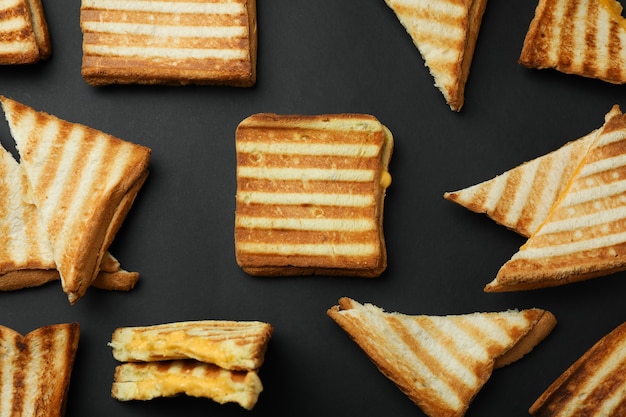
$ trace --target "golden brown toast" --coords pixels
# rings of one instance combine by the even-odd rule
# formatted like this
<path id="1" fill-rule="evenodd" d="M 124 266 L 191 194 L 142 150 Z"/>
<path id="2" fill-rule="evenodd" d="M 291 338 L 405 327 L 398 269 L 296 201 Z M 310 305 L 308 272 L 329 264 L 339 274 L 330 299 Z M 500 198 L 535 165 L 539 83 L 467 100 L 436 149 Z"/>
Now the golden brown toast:
<path id="1" fill-rule="evenodd" d="M 0 97 L 1 102 L 20 156 L 20 162 L 28 181 L 29 194 L 41 217 L 51 246 L 55 265 L 60 275 L 63 288 L 72 304 L 78 300 L 97 277 L 102 260 L 107 250 L 148 174 L 148 166 L 151 152 L 149 148 L 125 141 L 86 126 L 65 121 L 5 97 Z"/>
<path id="2" fill-rule="evenodd" d="M 387 4 L 394 12 L 411 37 L 416 46 L 435 80 L 435 84 L 442 93 L 447 103 L 453 111 L 460 111 L 464 103 L 465 89 L 483 16 L 486 6 L 487 0 L 436 1 L 436 4 L 429 0 L 385 0 Z"/>
<path id="3" fill-rule="evenodd" d="M 599 79 L 607 82 L 619 84 L 626 82 L 626 23 L 621 15 L 621 6 L 616 0 L 539 0 L 525 39 L 519 62 L 526 67 L 539 69 L 552 68 L 564 73 Z"/>
<path id="4" fill-rule="evenodd" d="M 541 309 L 513 310 L 501 312 L 443 316 L 411 315 L 387 312 L 371 304 L 361 304 L 345 296 L 339 300 L 339 304 L 328 310 L 328 314 L 369 357 L 378 369 L 430 417 L 460 417 L 464 415 L 473 399 L 490 377 L 493 369 L 516 361 L 529 352 L 550 333 L 556 324 L 556 318 L 549 312 Z"/>
<path id="5" fill-rule="evenodd" d="M 31 64 L 51 56 L 51 44 L 47 25 L 41 0 L 4 0 L 0 6 L 0 65 L 25 64 Z"/>
<path id="6" fill-rule="evenodd" d="M 524 290 L 560 285 L 606 275 L 626 269 L 626 239 L 625 234 L 626 214 L 623 203 L 626 187 L 626 119 L 617 106 L 614 106 L 596 137 L 564 191 L 550 211 L 546 219 L 512 258 L 501 267 L 495 279 L 485 287 L 485 291 L 494 292 Z"/>
<path id="7" fill-rule="evenodd" d="M 82 75 L 89 84 L 96 86 L 111 84 L 163 84 L 174 85 L 197 84 L 216 84 L 246 87 L 253 85 L 256 80 L 257 32 L 256 0 L 227 0 L 204 1 L 194 0 L 186 2 L 175 0 L 131 0 L 123 2 L 116 2 L 109 0 L 82 0 L 80 21 L 83 34 L 83 46 Z"/>
<path id="8" fill-rule="evenodd" d="M 45 326 L 32 331 L 24 336 L 13 330 L 4 326 L 0 326 L 0 376 L 0 405 L 4 416 L 7 409 L 10 416 L 56 417 L 64 414 L 69 386 L 80 335 L 79 323 L 68 323 Z"/>
<path id="9" fill-rule="evenodd" d="M 339 275 L 373 277 L 380 275 L 388 265 L 382 224 L 384 199 L 391 178 L 387 172 L 393 146 L 393 139 L 388 129 L 372 116 L 355 114 L 317 115 L 295 115 L 255 114 L 241 121 L 236 132 L 237 170 L 237 186 L 235 232 L 235 244 L 237 263 L 249 274 L 259 276 L 282 275 Z"/>
<path id="10" fill-rule="evenodd" d="M 582 415 L 589 417 L 622 416 L 626 413 L 625 389 L 626 385 L 626 322 L 616 328 L 597 342 L 577 360 L 545 390 L 530 408 L 529 413 L 537 417 L 551 417 L 577 415 Z"/>

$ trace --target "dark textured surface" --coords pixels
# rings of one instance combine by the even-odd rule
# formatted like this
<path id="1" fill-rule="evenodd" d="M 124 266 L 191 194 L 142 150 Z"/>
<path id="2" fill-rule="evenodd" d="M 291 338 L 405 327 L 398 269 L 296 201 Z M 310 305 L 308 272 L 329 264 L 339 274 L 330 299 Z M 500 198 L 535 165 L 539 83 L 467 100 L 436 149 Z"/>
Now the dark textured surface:
<path id="1" fill-rule="evenodd" d="M 129 294 L 91 290 L 72 307 L 57 284 L 0 295 L 0 323 L 23 334 L 46 324 L 75 321 L 81 324 L 81 338 L 70 389 L 67 416 L 99 415 L 136 416 L 198 416 L 275 415 L 420 416 L 422 412 L 385 378 L 325 312 L 343 296 L 407 314 L 448 314 L 535 307 L 551 310 L 560 322 L 552 334 L 526 358 L 495 372 L 469 408 L 468 417 L 522 416 L 546 387 L 598 339 L 626 320 L 622 293 L 626 290 L 626 273 L 553 289 L 486 295 L 482 289 L 525 240 L 485 218 L 443 200 L 442 193 L 474 184 L 554 149 L 601 126 L 613 103 L 626 106 L 624 87 L 547 70 L 529 70 L 516 63 L 537 2 L 527 0 L 488 2 L 466 90 L 466 103 L 459 114 L 450 111 L 408 35 L 383 0 L 258 0 L 259 54 L 257 83 L 253 88 L 116 86 L 92 88 L 80 77 L 81 41 L 78 0 L 44 1 L 53 43 L 52 59 L 30 66 L 0 67 L 0 93 L 70 121 L 78 122 L 152 148 L 151 174 L 110 250 L 125 268 L 141 272 L 140 284 Z M 386 195 L 384 227 L 389 256 L 387 272 L 375 279 L 332 277 L 250 278 L 236 266 L 234 254 L 235 161 L 234 132 L 239 121 L 256 112 L 303 113 L 363 112 L 374 115 L 395 134 L 395 150 L 389 167 L 394 180 Z M 107 344 L 115 327 L 197 319 L 260 320 L 270 322 L 275 329 L 260 376 L 265 389 L 253 411 L 188 397 L 122 404 L 109 396 L 116 363 Z M 0 123 L 0 142 L 9 149 L 15 149 L 5 123 Z"/>

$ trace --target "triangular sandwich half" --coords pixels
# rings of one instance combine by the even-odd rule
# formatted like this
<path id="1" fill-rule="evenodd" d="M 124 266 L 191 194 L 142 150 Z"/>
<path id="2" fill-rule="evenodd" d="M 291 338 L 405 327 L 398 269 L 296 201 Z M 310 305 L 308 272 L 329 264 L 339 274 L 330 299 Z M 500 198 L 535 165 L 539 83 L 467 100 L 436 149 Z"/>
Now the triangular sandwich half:
<path id="1" fill-rule="evenodd" d="M 410 315 L 391 313 L 371 304 L 361 304 L 349 298 L 339 299 L 339 304 L 328 310 L 328 314 L 359 346 L 371 359 L 378 369 L 430 417 L 460 417 L 465 414 L 471 402 L 490 377 L 493 369 L 514 362 L 529 352 L 550 333 L 556 324 L 556 318 L 550 312 L 540 309 L 517 310 L 444 316 Z"/>
<path id="2" fill-rule="evenodd" d="M 274 328 L 270 324 L 256 321 L 201 320 L 160 324 L 150 326 L 124 327 L 116 329 L 109 344 L 116 360 L 124 363 L 116 367 L 112 389 L 112 397 L 121 401 L 148 400 L 158 397 L 168 397 L 180 394 L 211 399 L 219 403 L 234 402 L 249 410 L 254 407 L 263 388 L 258 372 L 264 361 L 266 349 Z"/>
<path id="3" fill-rule="evenodd" d="M 545 390 L 530 408 L 529 413 L 537 417 L 544 417 L 571 416 L 575 415 L 591 417 L 622 416 L 626 414 L 626 323 L 623 323 L 599 340 L 575 362 Z"/>
<path id="4" fill-rule="evenodd" d="M 36 206 L 30 202 L 30 195 L 28 191 L 28 182 L 22 168 L 10 153 L 0 145 L 0 181 L 3 185 L 0 189 L 0 227 L 5 240 L 0 249 L 0 291 L 8 291 L 37 286 L 60 279 L 47 235 L 46 229 L 41 221 Z M 138 280 L 138 273 L 125 271 L 116 259 L 107 252 L 101 262 L 99 273 L 92 285 L 103 289 L 118 290 L 131 290 Z"/>
<path id="5" fill-rule="evenodd" d="M 621 84 L 626 82 L 626 23 L 621 15 L 622 7 L 616 0 L 539 0 L 525 39 L 519 62 L 526 67 L 539 69 L 552 68 L 564 73 L 599 79 L 610 83 Z"/>
<path id="6" fill-rule="evenodd" d="M 477 213 L 485 214 L 494 221 L 528 238 L 545 220 L 550 210 L 570 181 L 587 151 L 595 140 L 597 130 L 585 136 L 570 142 L 556 150 L 520 165 L 493 178 L 460 190 L 444 193 L 444 198 Z"/>
<path id="7" fill-rule="evenodd" d="M 415 45 L 419 51 L 435 81 L 435 85 L 442 93 L 447 103 L 453 111 L 460 111 L 464 103 L 464 93 L 487 0 L 439 1 L 435 2 L 428 0 L 385 0 L 387 4 L 394 12 L 411 37 Z"/>
<path id="8" fill-rule="evenodd" d="M 31 416 L 35 417 L 62 416 L 65 412 L 67 395 L 80 335 L 79 323 L 65 323 L 45 326 L 32 331 L 24 336 L 6 326 L 0 326 L 0 376 L 0 416 Z"/>
<path id="9" fill-rule="evenodd" d="M 522 290 L 556 286 L 606 275 L 626 269 L 626 164 L 626 117 L 614 106 L 592 145 L 587 152 L 566 188 L 542 224 L 512 258 L 501 267 L 495 279 L 486 286 L 485 291 L 494 292 Z"/>
<path id="10" fill-rule="evenodd" d="M 148 174 L 150 149 L 142 146 L 127 142 L 83 125 L 68 122 L 43 112 L 39 112 L 27 106 L 5 97 L 0 97 L 1 102 L 20 156 L 20 163 L 27 177 L 30 194 L 45 226 L 55 262 L 61 278 L 63 290 L 68 294 L 69 301 L 73 303 L 82 297 L 97 275 L 103 258 Z"/>

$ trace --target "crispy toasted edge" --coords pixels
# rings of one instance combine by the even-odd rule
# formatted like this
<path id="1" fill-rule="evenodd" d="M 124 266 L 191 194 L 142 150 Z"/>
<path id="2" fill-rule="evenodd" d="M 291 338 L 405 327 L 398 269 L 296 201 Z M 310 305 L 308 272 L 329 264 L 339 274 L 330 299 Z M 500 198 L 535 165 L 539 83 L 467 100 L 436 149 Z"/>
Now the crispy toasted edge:
<path id="1" fill-rule="evenodd" d="M 30 8 L 31 6 L 28 0 L 21 0 L 24 14 L 20 15 L 25 19 L 26 27 L 24 30 L 29 45 L 27 50 L 9 52 L 0 54 L 0 65 L 27 64 L 32 64 L 38 61 L 40 57 L 40 54 L 33 25 L 33 17 Z"/>
<path id="2" fill-rule="evenodd" d="M 622 339 L 626 337 L 626 323 L 621 324 L 599 340 L 581 356 L 554 381 L 536 400 L 529 409 L 529 413 L 533 415 L 537 413 L 544 407 L 549 405 L 552 396 L 559 390 L 562 385 L 566 384 L 568 380 L 580 367 L 584 365 L 586 361 L 597 355 L 601 356 L 609 353 L 614 344 L 616 339 Z"/>
<path id="3" fill-rule="evenodd" d="M 557 324 L 557 320 L 553 313 L 546 310 L 538 309 L 540 314 L 536 322 L 526 334 L 514 345 L 507 351 L 495 359 L 494 368 L 499 368 L 512 363 L 520 359 L 531 351 L 550 334 Z"/>
<path id="4" fill-rule="evenodd" d="M 39 52 L 39 59 L 46 59 L 50 57 L 52 53 L 52 49 L 48 25 L 45 17 L 44 8 L 41 0 L 26 0 L 29 6 L 32 22 L 32 26 Z"/>
<path id="5" fill-rule="evenodd" d="M 265 266 L 255 267 L 242 264 L 237 257 L 237 262 L 244 272 L 252 276 L 264 277 L 316 275 L 339 276 L 350 276 L 368 278 L 377 278 L 386 270 L 388 258 L 383 225 L 384 221 L 384 205 L 387 188 L 382 186 L 377 203 L 379 210 L 377 210 L 378 237 L 380 249 L 378 265 L 368 268 L 338 268 L 316 267 L 274 266 Z M 384 171 L 388 171 L 395 144 L 393 135 L 389 128 L 372 115 L 366 114 L 349 113 L 308 115 L 281 115 L 270 113 L 258 113 L 245 118 L 237 127 L 236 137 L 240 128 L 252 126 L 259 122 L 269 129 L 280 125 L 283 119 L 296 124 L 300 121 L 307 122 L 313 122 L 317 120 L 321 122 L 333 119 L 344 121 L 352 117 L 366 118 L 378 124 L 383 134 L 383 143 L 381 151 L 381 159 L 377 175 L 379 179 Z M 237 246 L 235 241 L 235 251 L 238 255 Z"/>
<path id="6" fill-rule="evenodd" d="M 142 68 L 136 68 L 137 73 L 129 74 L 127 68 L 118 69 L 110 68 L 106 70 L 96 67 L 86 67 L 84 56 L 81 67 L 81 75 L 88 84 L 94 87 L 99 87 L 114 84 L 134 84 L 179 86 L 192 84 L 201 85 L 221 85 L 235 87 L 252 87 L 257 81 L 258 30 L 256 0 L 245 0 L 245 4 L 248 21 L 248 34 L 249 46 L 248 55 L 250 63 L 250 73 L 244 77 L 232 77 L 228 74 L 223 77 L 211 78 L 197 74 L 202 71 L 186 71 L 182 72 L 175 70 L 162 68 L 158 69 Z"/>

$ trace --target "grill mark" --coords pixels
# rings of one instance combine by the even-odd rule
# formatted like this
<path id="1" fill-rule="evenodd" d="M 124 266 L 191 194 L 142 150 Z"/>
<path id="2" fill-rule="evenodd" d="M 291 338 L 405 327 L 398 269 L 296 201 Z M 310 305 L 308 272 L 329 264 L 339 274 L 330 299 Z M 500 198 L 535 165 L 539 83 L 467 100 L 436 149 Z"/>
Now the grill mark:
<path id="1" fill-rule="evenodd" d="M 371 207 L 363 208 L 361 207 L 349 209 L 345 207 L 322 206 L 314 205 L 307 206 L 283 205 L 242 204 L 237 207 L 237 211 L 241 216 L 264 217 L 292 218 L 296 219 L 301 218 L 309 219 L 320 218 L 334 219 L 349 218 L 365 218 L 372 219 L 376 212 L 376 207 Z"/>
<path id="2" fill-rule="evenodd" d="M 358 195 L 371 195 L 372 192 L 376 192 L 378 188 L 373 182 L 362 182 L 358 183 L 334 181 L 335 182 L 309 180 L 307 182 L 282 180 L 279 183 L 273 180 L 240 178 L 238 184 L 238 192 L 276 192 L 287 193 L 310 192 L 318 192 L 330 194 L 341 194 L 348 193 Z"/>
<path id="3" fill-rule="evenodd" d="M 582 68 L 590 73 L 594 73 L 598 70 L 596 64 L 598 57 L 597 31 L 593 29 L 593 24 L 590 27 L 586 27 L 584 39 L 587 46 L 584 50 L 584 56 Z M 589 2 L 586 11 L 588 21 L 593 22 L 597 22 L 599 14 L 599 6 L 593 7 L 595 2 Z"/>
<path id="4" fill-rule="evenodd" d="M 125 74 L 125 69 L 132 69 L 134 75 L 140 76 L 145 75 L 155 78 L 161 78 L 166 79 L 173 76 L 192 76 L 196 74 L 205 78 L 234 79 L 241 75 L 249 74 L 252 66 L 247 59 L 227 60 L 214 58 L 198 59 L 183 59 L 169 60 L 165 58 L 149 58 L 83 55 L 83 71 L 87 73 L 91 71 L 98 73 L 103 68 L 107 68 L 107 74 L 113 75 L 118 74 Z M 161 71 L 158 75 L 154 75 L 154 69 Z M 224 68 L 229 69 L 225 74 Z"/>
<path id="5" fill-rule="evenodd" d="M 166 48 L 189 49 L 218 49 L 247 51 L 249 43 L 246 37 L 223 38 L 202 37 L 194 36 L 185 37 L 169 36 L 161 36 L 157 37 L 152 35 L 132 34 L 87 33 L 85 33 L 84 38 L 86 51 L 92 55 L 99 56 L 109 56 L 115 53 L 115 48 L 122 46 L 128 46 L 132 45 L 133 47 L 144 46 L 148 48 Z M 99 53 L 88 48 L 92 45 L 111 47 L 111 54 Z M 150 59 L 147 56 L 143 59 Z M 139 54 L 135 57 L 140 58 Z"/>
<path id="6" fill-rule="evenodd" d="M 150 12 L 138 11 L 123 11 L 99 9 L 90 9 L 84 8 L 81 12 L 81 20 L 84 22 L 97 22 L 101 21 L 110 22 L 138 23 L 169 26 L 174 24 L 184 26 L 238 26 L 247 27 L 248 23 L 246 14 L 235 15 L 215 14 L 197 14 L 171 13 L 148 11 Z"/>
<path id="7" fill-rule="evenodd" d="M 344 169 L 377 170 L 378 166 L 379 156 L 370 158 L 344 156 L 324 155 L 290 154 L 275 154 L 258 152 L 260 153 L 238 153 L 237 158 L 237 167 L 244 167 L 283 168 L 321 168 Z"/>
<path id="8" fill-rule="evenodd" d="M 575 17 L 577 11 L 580 6 L 580 2 L 577 0 L 568 0 L 563 16 L 560 20 L 561 29 L 560 32 L 560 42 L 558 55 L 559 57 L 560 65 L 567 69 L 571 70 L 574 65 L 575 56 L 574 55 L 576 39 L 572 35 L 575 33 L 574 28 L 576 21 Z"/>

